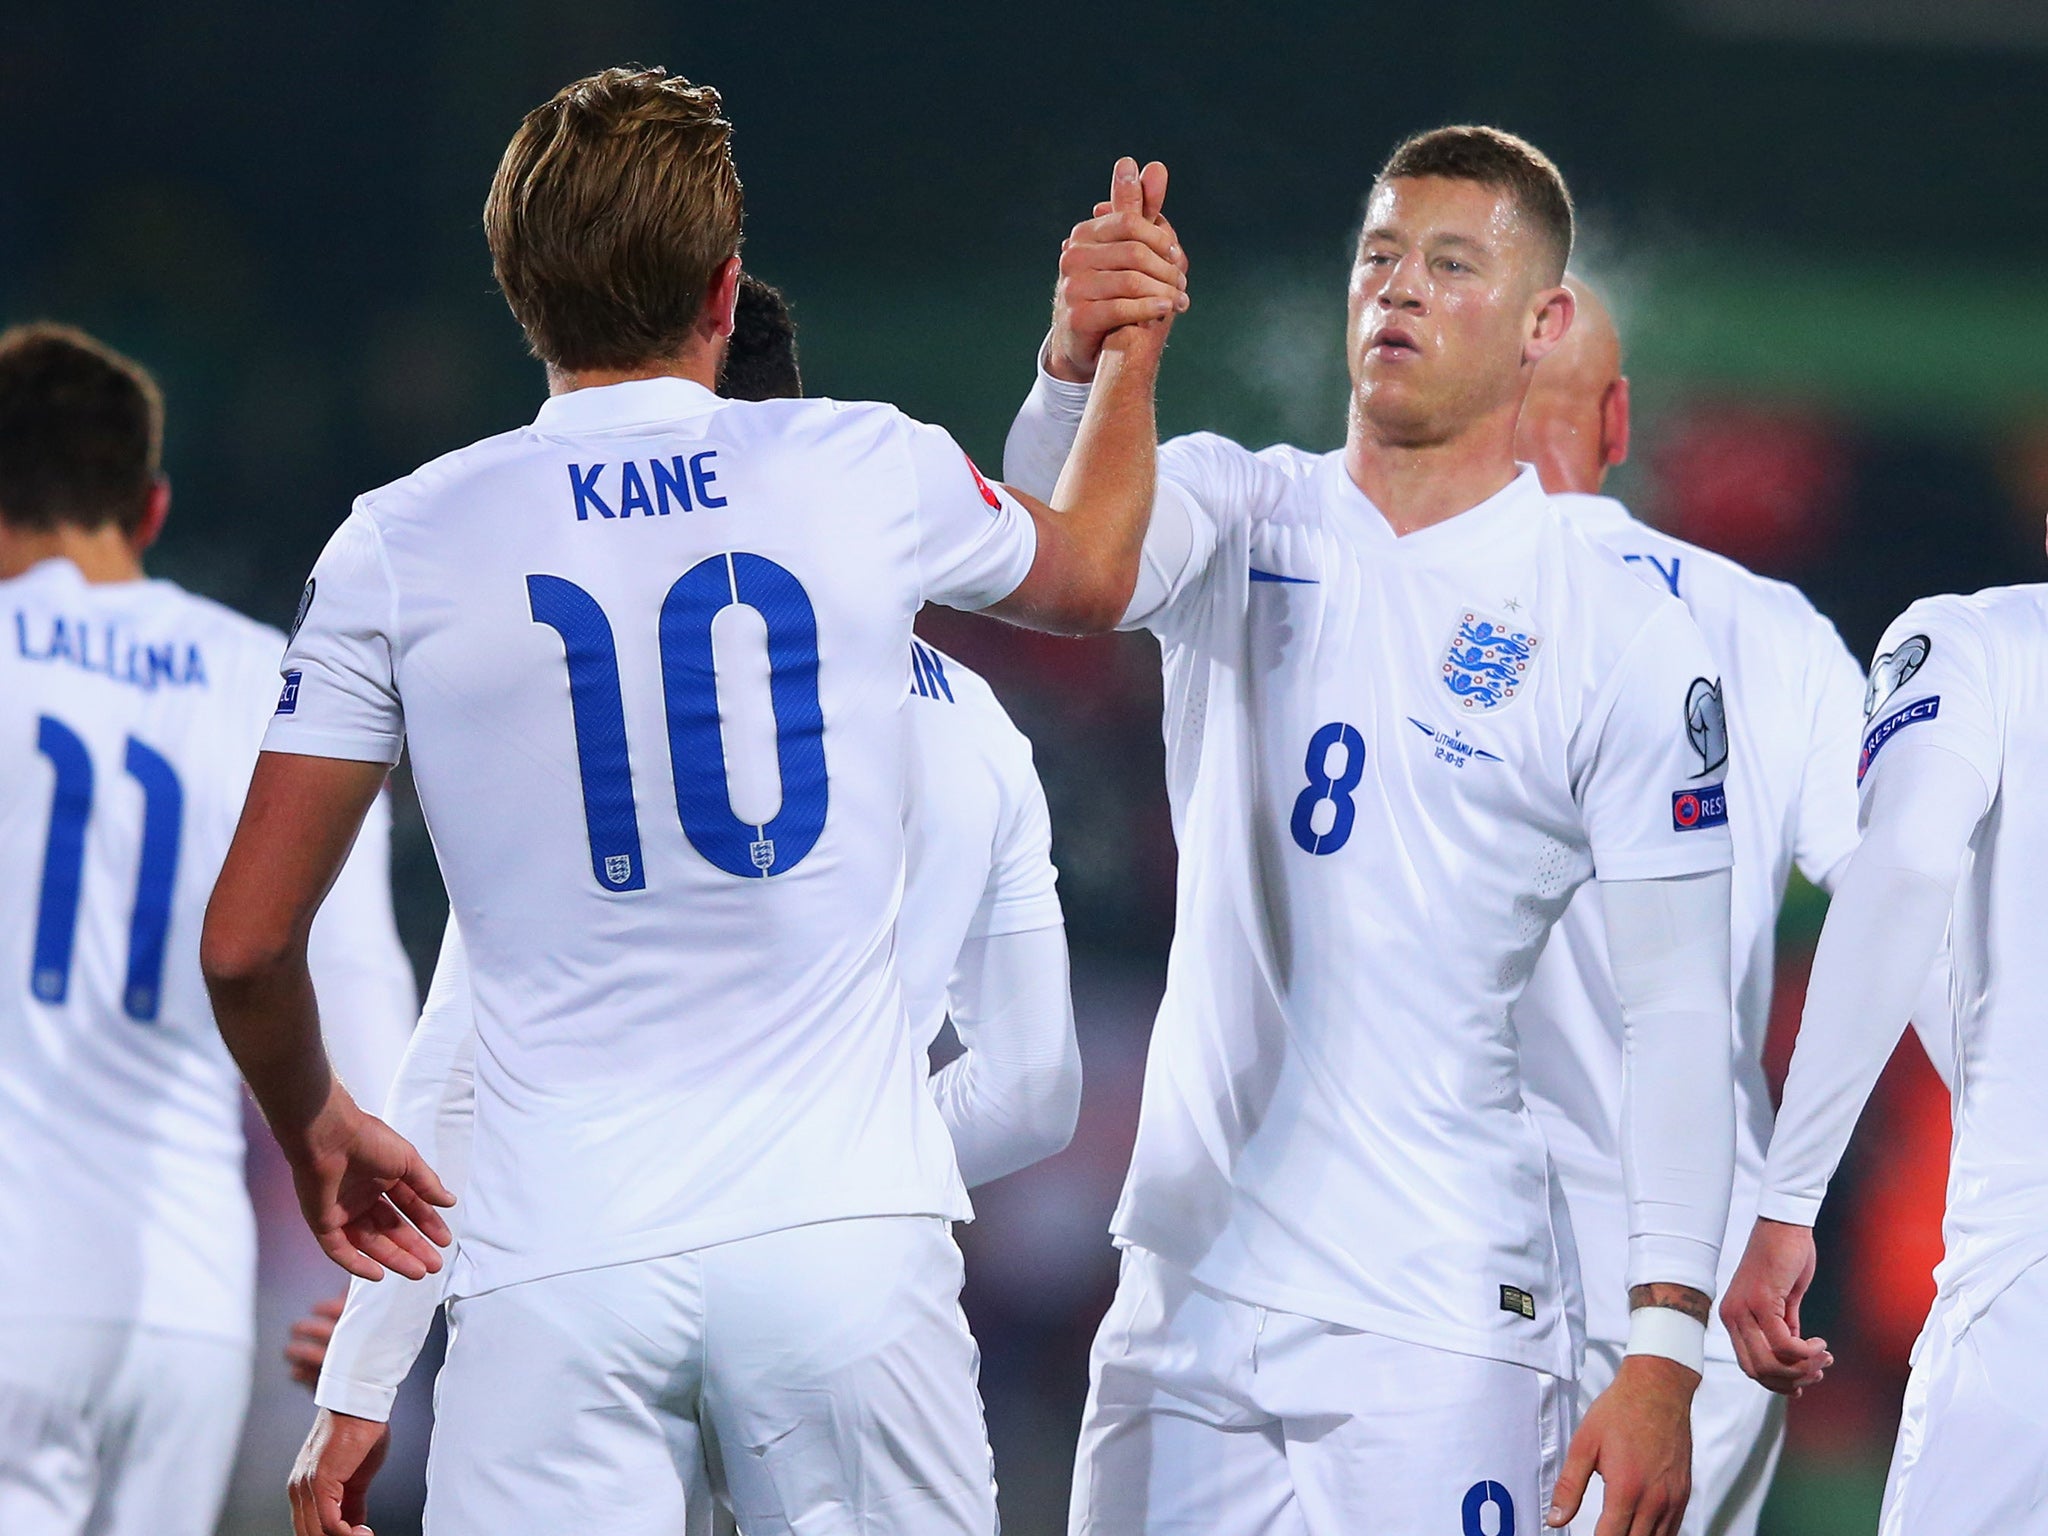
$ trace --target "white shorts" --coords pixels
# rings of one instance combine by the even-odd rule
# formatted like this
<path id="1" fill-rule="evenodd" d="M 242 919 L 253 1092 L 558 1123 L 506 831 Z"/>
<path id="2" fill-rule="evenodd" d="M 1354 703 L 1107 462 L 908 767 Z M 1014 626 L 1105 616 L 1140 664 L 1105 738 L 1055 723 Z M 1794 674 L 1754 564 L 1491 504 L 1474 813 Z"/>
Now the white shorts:
<path id="1" fill-rule="evenodd" d="M 714 1488 L 750 1536 L 802 1530 L 806 1536 L 994 1536 L 996 1517 L 991 1459 L 977 1391 L 977 1351 L 958 1306 L 963 1266 L 947 1222 L 936 1217 L 856 1219 L 805 1226 L 670 1257 L 564 1274 L 460 1299 L 451 1304 L 449 1351 L 438 1382 L 425 1518 L 427 1536 L 544 1536 L 601 1531 L 610 1536 L 676 1536 L 709 1530 Z"/>
<path id="2" fill-rule="evenodd" d="M 1949 1309 L 1938 1303 L 1916 1345 L 1880 1521 L 1881 1536 L 2040 1536 L 2048 1531 L 2048 1369 L 2044 1369 L 2043 1307 L 2048 1305 L 2048 1264 L 2038 1265 L 2024 1274 L 1952 1340 Z"/>
<path id="3" fill-rule="evenodd" d="M 1117 1294 L 1096 1338 L 1072 1499 L 1069 1536 L 1402 1536 L 1418 1532 L 1495 1536 L 1538 1533 L 1570 1431 L 1571 1384 L 1525 1366 L 1444 1351 L 1259 1307 L 1208 1290 L 1154 1253 L 1126 1249 Z"/>
<path id="4" fill-rule="evenodd" d="M 1786 1399 L 1757 1385 L 1733 1362 L 1709 1357 L 1692 1409 L 1693 1485 L 1680 1536 L 1755 1536 L 1784 1440 Z M 1623 1344 L 1589 1339 L 1578 1385 L 1580 1417 L 1612 1382 L 1624 1353 Z M 1570 1529 L 1573 1536 L 1593 1536 L 1603 1507 L 1603 1484 L 1595 1474 Z"/>
<path id="5" fill-rule="evenodd" d="M 22 1536 L 213 1536 L 236 1455 L 252 1377 L 252 1346 L 220 1339 L 112 1323 L 39 1320 L 0 1322 L 0 1534 Z"/>

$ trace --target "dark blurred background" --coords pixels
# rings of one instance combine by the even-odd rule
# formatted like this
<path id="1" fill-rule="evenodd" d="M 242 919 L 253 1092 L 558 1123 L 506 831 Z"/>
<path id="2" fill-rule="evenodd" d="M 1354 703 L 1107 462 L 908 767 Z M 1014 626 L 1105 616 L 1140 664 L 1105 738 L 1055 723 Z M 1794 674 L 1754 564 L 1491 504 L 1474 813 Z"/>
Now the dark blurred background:
<path id="1" fill-rule="evenodd" d="M 2041 578 L 2048 497 L 2048 8 L 2033 0 L 1682 0 L 1462 6 L 1126 4 L 662 5 L 651 0 L 282 6 L 249 0 L 12 0 L 0 13 L 0 320 L 53 316 L 88 326 L 149 363 L 166 384 L 175 515 L 152 569 L 279 623 L 351 497 L 439 453 L 528 419 L 544 387 L 491 283 L 478 212 L 495 159 L 521 113 L 572 77 L 624 60 L 662 63 L 724 91 L 749 197 L 747 263 L 793 295 L 812 392 L 887 399 L 947 427 L 993 467 L 1045 318 L 1055 250 L 1123 152 L 1166 159 L 1197 302 L 1177 330 L 1162 397 L 1162 427 L 1334 447 L 1343 428 L 1342 295 L 1350 232 L 1371 171 L 1399 135 L 1450 120 L 1488 120 L 1534 138 L 1566 169 L 1585 217 L 1582 266 L 1608 286 L 1625 330 L 1639 416 L 1636 456 L 1610 487 L 1664 526 L 1803 585 L 1864 657 L 1887 619 L 1919 594 Z M 1170 931 L 1173 853 L 1159 774 L 1156 655 L 1150 641 L 1052 642 L 954 615 L 930 615 L 929 635 L 989 675 L 1035 743 L 1054 811 L 1089 1078 L 1080 1135 L 1061 1158 L 985 1190 L 964 1241 L 1008 1531 L 1058 1532 L 1090 1337 L 1115 1275 L 1103 1228 L 1128 1153 L 1147 1032 Z M 1893 1062 L 1823 1223 L 1821 1289 L 1808 1311 L 1844 1363 L 1791 1412 L 1791 1446 L 1767 1524 L 1779 1536 L 1872 1530 L 1910 1344 L 1930 1294 L 1948 1137 L 1946 1100 L 1912 1043 Z M 292 1315 L 337 1284 L 298 1226 L 285 1182 L 259 1140 L 251 1171 L 265 1215 L 263 1351 L 270 1362 Z M 311 1407 L 277 1367 L 261 1381 L 226 1530 L 283 1529 L 282 1479 Z M 399 911 L 415 961 L 429 964 L 445 907 L 423 827 L 401 806 Z M 401 1403 L 400 1445 L 374 1506 L 380 1534 L 417 1528 L 426 1371 Z M 1774 1059 L 1783 1070 L 1822 903 L 1803 889 L 1788 904 Z"/>

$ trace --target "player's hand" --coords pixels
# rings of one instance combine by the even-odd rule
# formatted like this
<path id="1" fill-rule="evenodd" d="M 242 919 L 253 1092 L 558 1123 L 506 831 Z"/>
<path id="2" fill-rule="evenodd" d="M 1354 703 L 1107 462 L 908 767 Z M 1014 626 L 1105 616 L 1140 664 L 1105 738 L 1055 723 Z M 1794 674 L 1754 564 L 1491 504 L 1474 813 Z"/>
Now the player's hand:
<path id="1" fill-rule="evenodd" d="M 1721 1305 L 1721 1314 L 1744 1372 L 1769 1390 L 1795 1398 L 1820 1381 L 1834 1361 L 1824 1339 L 1800 1337 L 1799 1308 L 1816 1272 L 1816 1252 L 1811 1228 L 1760 1218 Z"/>
<path id="2" fill-rule="evenodd" d="M 1612 1384 L 1595 1400 L 1571 1442 L 1545 1523 L 1553 1527 L 1567 1526 L 1576 1515 L 1592 1472 L 1604 1479 L 1604 1505 L 1595 1536 L 1677 1536 L 1691 1489 L 1691 1403 L 1701 1377 L 1686 1366 L 1654 1355 L 1625 1356 Z"/>
<path id="3" fill-rule="evenodd" d="M 367 1493 L 389 1449 L 389 1424 L 320 1409 L 296 1460 L 287 1485 L 294 1536 L 373 1536 L 366 1523 Z"/>
<path id="4" fill-rule="evenodd" d="M 316 1302 L 308 1314 L 293 1324 L 284 1353 L 293 1381 L 310 1389 L 316 1386 L 326 1353 L 346 1301 L 345 1294 Z"/>
<path id="5" fill-rule="evenodd" d="M 1110 199 L 1096 206 L 1094 216 L 1075 227 L 1062 248 L 1047 363 L 1054 376 L 1076 382 L 1091 380 L 1105 339 L 1125 327 L 1159 325 L 1162 330 L 1152 344 L 1163 345 L 1163 327 L 1188 307 L 1187 262 L 1174 231 L 1161 212 L 1168 179 L 1166 167 L 1155 161 L 1141 169 L 1127 156 L 1114 167 Z"/>
<path id="6" fill-rule="evenodd" d="M 455 1200 L 409 1142 L 380 1120 L 360 1109 L 338 1082 L 290 1160 L 303 1215 L 324 1252 L 347 1273 L 372 1281 L 382 1280 L 386 1267 L 414 1281 L 439 1270 L 442 1262 L 437 1249 L 451 1244 L 453 1235 L 434 1207 L 453 1207 Z"/>

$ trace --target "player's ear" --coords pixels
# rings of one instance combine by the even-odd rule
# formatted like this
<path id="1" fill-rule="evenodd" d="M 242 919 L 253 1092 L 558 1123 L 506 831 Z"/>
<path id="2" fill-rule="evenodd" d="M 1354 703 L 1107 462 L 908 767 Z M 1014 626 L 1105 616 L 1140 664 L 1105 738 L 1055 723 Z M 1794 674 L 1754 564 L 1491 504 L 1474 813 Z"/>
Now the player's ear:
<path id="1" fill-rule="evenodd" d="M 151 547 L 160 535 L 168 518 L 171 502 L 171 485 L 167 476 L 159 474 L 149 490 L 142 517 L 129 537 L 130 544 L 138 556 Z"/>
<path id="2" fill-rule="evenodd" d="M 722 340 L 731 336 L 734 326 L 734 318 L 741 273 L 741 259 L 735 255 L 726 259 L 716 271 L 707 290 L 704 312 L 700 320 L 700 329 L 708 339 Z"/>
<path id="3" fill-rule="evenodd" d="M 1602 464 L 1608 468 L 1626 462 L 1630 448 L 1631 416 L 1629 379 L 1621 374 L 1609 383 L 1601 401 Z"/>
<path id="4" fill-rule="evenodd" d="M 1538 292 L 1530 320 L 1530 327 L 1524 351 L 1524 362 L 1530 364 L 1539 362 L 1558 346 L 1568 331 L 1576 314 L 1576 299 L 1568 287 L 1557 285 Z"/>

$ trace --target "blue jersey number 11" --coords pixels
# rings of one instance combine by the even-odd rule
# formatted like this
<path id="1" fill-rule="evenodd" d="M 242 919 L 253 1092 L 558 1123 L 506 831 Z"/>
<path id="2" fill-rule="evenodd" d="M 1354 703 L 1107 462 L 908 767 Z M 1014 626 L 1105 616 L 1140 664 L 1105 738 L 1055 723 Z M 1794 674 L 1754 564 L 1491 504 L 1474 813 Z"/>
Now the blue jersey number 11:
<path id="1" fill-rule="evenodd" d="M 764 878 L 791 870 L 812 850 L 824 828 L 829 800 L 819 686 L 816 618 L 808 593 L 787 569 L 757 554 L 731 553 L 706 557 L 674 583 L 661 606 L 657 629 L 676 806 L 682 829 L 695 851 L 720 870 L 744 878 Z M 564 647 L 593 876 L 610 893 L 643 889 L 645 880 L 615 641 L 609 618 L 589 592 L 559 576 L 529 575 L 527 584 L 532 621 L 555 628 Z M 766 824 L 742 823 L 732 812 L 720 730 L 712 640 L 712 620 L 732 603 L 753 608 L 765 623 L 782 804 Z"/>
<path id="2" fill-rule="evenodd" d="M 38 900 L 31 969 L 31 993 L 45 1003 L 60 1004 L 68 997 L 78 913 L 82 894 L 85 835 L 94 797 L 94 770 L 89 752 L 78 734 L 51 716 L 41 716 L 38 723 L 38 750 L 51 762 L 55 783 Z M 123 994 L 123 1011 L 140 1022 L 154 1022 L 158 1015 L 182 826 L 182 788 L 175 770 L 163 756 L 131 736 L 127 739 L 124 766 L 143 792 L 144 821 Z"/>

